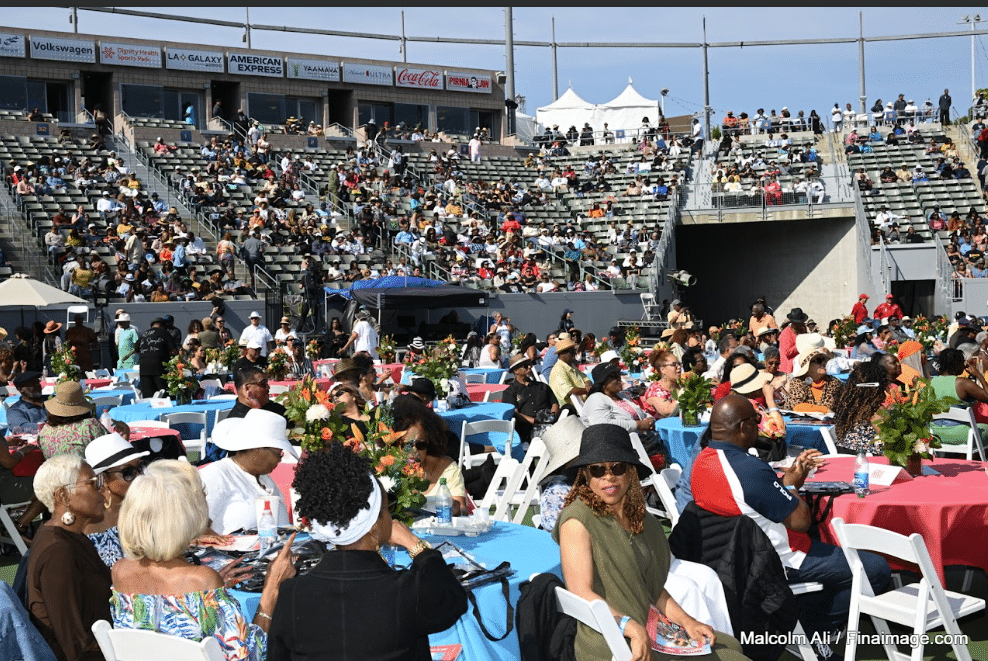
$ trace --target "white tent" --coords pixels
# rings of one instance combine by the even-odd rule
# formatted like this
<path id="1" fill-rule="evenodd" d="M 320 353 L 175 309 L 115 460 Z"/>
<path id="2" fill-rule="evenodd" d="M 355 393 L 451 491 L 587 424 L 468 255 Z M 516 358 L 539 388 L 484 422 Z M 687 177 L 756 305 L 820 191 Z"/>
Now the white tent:
<path id="1" fill-rule="evenodd" d="M 608 123 L 610 131 L 623 130 L 635 130 L 641 126 L 643 117 L 647 117 L 653 127 L 657 126 L 660 113 L 660 105 L 658 101 L 645 98 L 635 89 L 629 79 L 629 83 L 622 93 L 608 103 L 597 105 L 590 124 L 597 130 L 603 130 L 603 123 Z"/>
<path id="2" fill-rule="evenodd" d="M 79 304 L 86 305 L 87 302 L 83 299 L 41 282 L 30 278 L 23 274 L 14 274 L 8 279 L 0 283 L 0 307 L 42 307 L 66 304 Z"/>
<path id="3" fill-rule="evenodd" d="M 596 105 L 588 103 L 569 87 L 566 92 L 552 103 L 546 106 L 537 109 L 536 117 L 539 125 L 550 128 L 557 124 L 560 132 L 565 133 L 571 125 L 580 129 L 584 123 L 593 122 Z"/>
<path id="4" fill-rule="evenodd" d="M 542 133 L 536 118 L 517 111 L 515 115 L 516 127 L 516 134 L 519 138 L 528 142 L 532 142 L 534 138 Z"/>

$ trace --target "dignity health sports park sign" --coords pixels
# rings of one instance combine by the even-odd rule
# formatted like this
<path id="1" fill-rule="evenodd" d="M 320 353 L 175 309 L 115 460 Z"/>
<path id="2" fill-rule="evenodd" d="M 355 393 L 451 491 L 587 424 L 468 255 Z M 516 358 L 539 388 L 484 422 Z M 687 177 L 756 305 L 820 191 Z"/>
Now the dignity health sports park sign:
<path id="1" fill-rule="evenodd" d="M 439 90 L 443 90 L 443 77 L 441 72 L 436 70 L 411 69 L 400 67 L 396 69 L 396 86 L 401 87 L 422 89 Z"/>

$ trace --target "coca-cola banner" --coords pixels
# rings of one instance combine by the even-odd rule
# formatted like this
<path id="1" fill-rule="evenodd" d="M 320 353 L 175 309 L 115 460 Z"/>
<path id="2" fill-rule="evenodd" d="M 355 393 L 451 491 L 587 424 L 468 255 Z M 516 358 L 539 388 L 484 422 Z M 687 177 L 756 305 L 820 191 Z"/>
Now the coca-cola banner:
<path id="1" fill-rule="evenodd" d="M 287 76 L 290 78 L 327 81 L 332 82 L 338 82 L 340 79 L 340 63 L 336 61 L 319 60 L 288 58 Z"/>
<path id="2" fill-rule="evenodd" d="M 480 93 L 492 93 L 492 82 L 489 76 L 478 75 L 473 73 L 463 73 L 447 72 L 446 77 L 446 89 L 452 91 L 458 91 Z"/>
<path id="3" fill-rule="evenodd" d="M 439 90 L 443 90 L 443 77 L 441 72 L 436 70 L 427 70 L 397 67 L 396 84 L 399 87 Z"/>
<path id="4" fill-rule="evenodd" d="M 343 82 L 376 85 L 389 86 L 393 85 L 393 79 L 394 75 L 393 68 L 389 66 L 382 66 L 345 62 L 343 65 Z"/>

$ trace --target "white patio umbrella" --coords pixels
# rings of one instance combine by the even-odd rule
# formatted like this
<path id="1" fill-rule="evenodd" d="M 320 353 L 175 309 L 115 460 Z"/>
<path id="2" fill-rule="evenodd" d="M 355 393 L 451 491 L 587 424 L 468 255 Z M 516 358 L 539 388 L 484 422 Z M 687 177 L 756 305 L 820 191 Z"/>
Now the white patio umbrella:
<path id="1" fill-rule="evenodd" d="M 11 307 L 43 307 L 66 304 L 72 305 L 77 304 L 86 305 L 87 301 L 62 290 L 31 278 L 23 274 L 15 274 L 6 280 L 0 283 L 0 308 Z"/>

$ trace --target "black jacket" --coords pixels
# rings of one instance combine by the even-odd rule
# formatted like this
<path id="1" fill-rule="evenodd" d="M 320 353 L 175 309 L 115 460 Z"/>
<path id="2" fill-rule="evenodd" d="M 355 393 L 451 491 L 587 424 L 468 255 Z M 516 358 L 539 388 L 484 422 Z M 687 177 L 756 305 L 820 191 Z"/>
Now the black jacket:
<path id="1" fill-rule="evenodd" d="M 523 582 L 520 587 L 521 594 L 516 611 L 517 629 L 521 661 L 575 661 L 575 650 L 576 620 L 570 616 L 562 614 L 558 610 L 555 592 L 556 587 L 565 587 L 561 580 L 551 572 L 536 575 L 532 580 Z"/>
<path id="2" fill-rule="evenodd" d="M 446 564 L 440 551 L 426 550 L 415 557 L 409 570 L 392 570 L 375 551 L 336 551 L 326 552 L 319 564 L 308 573 L 285 581 L 282 585 L 268 636 L 268 661 L 287 661 L 291 659 L 333 659 L 337 661 L 427 661 L 431 659 L 428 634 L 443 631 L 452 626 L 467 610 L 467 594 Z"/>
<path id="3" fill-rule="evenodd" d="M 785 571 L 780 558 L 767 536 L 749 516 L 723 517 L 704 510 L 691 501 L 687 506 L 668 540 L 676 558 L 705 564 L 714 569 L 722 582 L 735 635 L 740 638 L 743 631 L 759 633 L 780 634 L 791 632 L 797 621 L 798 607 L 796 599 L 787 583 Z M 776 661 L 782 652 L 784 645 L 742 645 L 744 653 L 754 661 Z"/>

